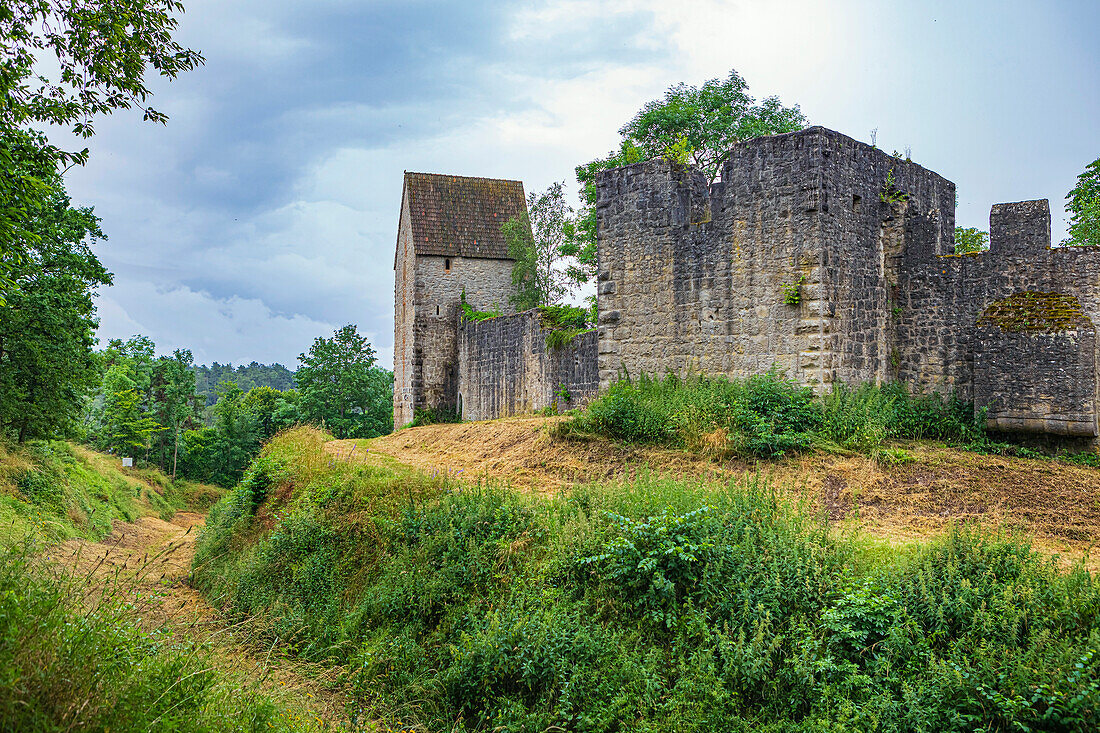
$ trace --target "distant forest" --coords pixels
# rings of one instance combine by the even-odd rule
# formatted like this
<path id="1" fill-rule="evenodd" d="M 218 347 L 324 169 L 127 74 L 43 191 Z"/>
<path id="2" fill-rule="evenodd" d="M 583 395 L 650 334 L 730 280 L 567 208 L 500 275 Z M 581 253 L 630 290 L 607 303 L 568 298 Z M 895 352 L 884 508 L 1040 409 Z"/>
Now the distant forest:
<path id="1" fill-rule="evenodd" d="M 235 367 L 231 364 L 221 364 L 214 362 L 211 366 L 197 365 L 192 367 L 196 377 L 196 393 L 204 396 L 206 406 L 213 406 L 217 401 L 217 385 L 224 381 L 235 382 L 244 393 L 256 387 L 265 386 L 282 391 L 296 388 L 295 373 L 279 363 L 268 365 L 255 362 Z"/>

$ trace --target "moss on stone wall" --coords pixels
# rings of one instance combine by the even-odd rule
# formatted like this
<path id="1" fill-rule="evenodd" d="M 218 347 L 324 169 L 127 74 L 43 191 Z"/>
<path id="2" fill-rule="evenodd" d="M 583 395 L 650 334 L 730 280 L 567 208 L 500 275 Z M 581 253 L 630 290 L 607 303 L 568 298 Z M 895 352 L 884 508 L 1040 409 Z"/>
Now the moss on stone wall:
<path id="1" fill-rule="evenodd" d="M 1091 321 L 1085 314 L 1077 298 L 1070 295 L 1036 291 L 1025 291 L 994 302 L 988 305 L 978 318 L 977 325 L 994 325 L 1006 332 L 1033 332 L 1052 333 L 1076 329 L 1083 325 L 1091 325 Z"/>

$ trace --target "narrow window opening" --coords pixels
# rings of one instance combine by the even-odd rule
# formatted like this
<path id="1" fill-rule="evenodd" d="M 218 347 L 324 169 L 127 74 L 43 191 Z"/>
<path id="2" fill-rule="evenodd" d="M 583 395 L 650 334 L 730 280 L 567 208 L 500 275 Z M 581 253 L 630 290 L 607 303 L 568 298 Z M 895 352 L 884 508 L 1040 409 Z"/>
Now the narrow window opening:
<path id="1" fill-rule="evenodd" d="M 853 195 L 852 200 L 852 208 L 853 212 L 859 212 L 860 208 L 861 201 L 861 197 L 858 195 Z"/>
<path id="2" fill-rule="evenodd" d="M 437 304 L 436 309 L 436 315 L 439 316 L 440 314 L 440 308 Z"/>
<path id="3" fill-rule="evenodd" d="M 445 271 L 450 271 L 451 267 L 451 259 L 446 257 L 445 262 Z"/>

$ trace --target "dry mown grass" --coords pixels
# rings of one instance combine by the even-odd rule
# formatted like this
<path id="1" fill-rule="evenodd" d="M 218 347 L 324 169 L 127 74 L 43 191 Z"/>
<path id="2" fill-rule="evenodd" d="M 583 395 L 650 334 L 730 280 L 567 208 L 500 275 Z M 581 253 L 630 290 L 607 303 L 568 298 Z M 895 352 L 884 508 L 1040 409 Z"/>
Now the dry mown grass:
<path id="1" fill-rule="evenodd" d="M 303 717 L 334 728 L 346 724 L 345 697 L 338 679 L 345 673 L 341 668 L 311 664 L 296 660 L 283 652 L 286 640 L 271 642 L 263 630 L 263 619 L 231 619 L 212 607 L 188 582 L 197 538 L 205 519 L 202 514 L 178 511 L 170 522 L 149 516 L 132 523 L 117 522 L 111 535 L 100 542 L 69 540 L 51 549 L 47 555 L 68 579 L 66 584 L 82 597 L 81 603 L 92 606 L 112 597 L 124 599 L 141 626 L 147 630 L 169 628 L 197 642 L 212 644 L 216 651 L 219 671 L 262 688 L 264 693 L 288 709 L 301 711 Z"/>
<path id="2" fill-rule="evenodd" d="M 484 422 L 436 425 L 408 429 L 369 441 L 333 441 L 325 445 L 330 454 L 371 462 L 395 461 L 427 472 L 447 472 L 472 480 L 487 478 L 505 482 L 521 490 L 551 494 L 577 483 L 627 478 L 641 466 L 665 475 L 727 478 L 758 470 L 792 492 L 807 492 L 834 522 L 856 520 L 868 534 L 889 542 L 903 542 L 937 535 L 954 522 L 972 520 L 1029 534 L 1038 549 L 1075 559 L 1085 556 L 1100 537 L 1100 470 L 1048 461 L 984 455 L 925 444 L 905 445 L 915 461 L 888 467 L 866 455 L 844 456 L 812 454 L 775 461 L 712 460 L 688 451 L 623 444 L 597 438 L 581 441 L 553 437 L 551 427 L 559 418 L 528 417 Z"/>

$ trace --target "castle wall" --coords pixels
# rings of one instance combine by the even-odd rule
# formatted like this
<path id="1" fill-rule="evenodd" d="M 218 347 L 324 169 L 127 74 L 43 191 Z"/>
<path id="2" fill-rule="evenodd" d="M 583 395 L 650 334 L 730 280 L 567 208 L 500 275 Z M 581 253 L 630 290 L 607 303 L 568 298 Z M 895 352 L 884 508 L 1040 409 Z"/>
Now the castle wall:
<path id="1" fill-rule="evenodd" d="M 1081 422 L 1076 416 L 1093 410 L 1095 379 L 1087 360 L 1095 361 L 1095 354 L 1067 357 L 1071 342 L 1078 351 L 1096 350 L 1090 335 L 1065 333 L 1063 338 L 1008 336 L 977 325 L 980 314 L 990 304 L 1021 292 L 1060 293 L 1076 298 L 1085 314 L 1094 323 L 1100 316 L 1100 247 L 1050 247 L 1050 210 L 1046 200 L 994 205 L 990 218 L 991 250 L 981 253 L 912 259 L 903 270 L 899 283 L 897 340 L 899 352 L 898 378 L 919 389 L 952 392 L 987 409 L 990 428 L 1009 429 L 1013 415 L 1022 416 L 1021 399 L 1034 406 L 1033 416 L 1045 415 L 1053 422 L 1062 413 L 1071 424 Z M 1068 402 L 1057 397 L 1068 388 L 1052 370 L 1060 369 L 1078 374 L 1067 379 L 1092 381 L 1093 387 L 1074 387 Z M 982 357 L 981 372 L 976 374 L 975 361 Z M 998 405 L 1004 405 L 1003 422 Z"/>
<path id="2" fill-rule="evenodd" d="M 622 374 L 706 373 L 745 377 L 774 367 L 822 392 L 835 383 L 903 381 L 916 391 L 954 392 L 985 410 L 989 428 L 1095 438 L 1098 383 L 1095 324 L 1100 318 L 1100 248 L 1050 248 L 1050 206 L 1045 200 L 995 205 L 990 217 L 991 249 L 985 253 L 953 256 L 955 186 L 938 174 L 832 131 L 818 127 L 737 144 L 722 164 L 720 183 L 710 183 L 696 169 L 659 159 L 602 172 L 597 181 L 599 327 L 560 351 L 549 351 L 537 311 L 463 324 L 458 303 L 463 287 L 473 307 L 509 309 L 512 261 L 453 258 L 412 256 L 404 208 L 398 242 L 395 339 L 395 423 L 408 423 L 415 407 L 459 408 L 467 419 L 485 419 L 536 410 L 551 404 L 562 388 L 573 396 L 566 408 L 608 386 Z M 1057 318 L 1023 329 L 1000 327 L 988 315 L 1023 294 L 1063 305 L 1074 314 L 1072 322 Z"/>
<path id="3" fill-rule="evenodd" d="M 795 164 L 772 170 L 765 155 L 746 157 L 741 175 L 709 188 L 700 173 L 668 161 L 651 161 L 606 172 L 599 180 L 598 219 L 599 364 L 601 387 L 607 387 L 623 369 L 631 375 L 700 372 L 744 375 L 768 369 L 774 364 L 800 378 L 805 378 L 799 354 L 809 349 L 812 338 L 798 308 L 784 305 L 782 286 L 797 281 L 801 273 L 811 274 L 819 255 L 813 212 L 808 212 L 801 198 L 813 176 Z M 798 140 L 788 140 L 796 155 L 800 153 Z"/>
<path id="4" fill-rule="evenodd" d="M 1083 323 L 1074 328 L 1054 333 L 1005 331 L 996 325 L 987 324 L 978 326 L 974 359 L 974 400 L 986 410 L 987 427 L 996 431 L 1039 433 L 1091 438 L 1097 436 L 1097 414 L 1096 330 L 1092 323 Z"/>
<path id="5" fill-rule="evenodd" d="M 814 134 L 816 151 L 813 162 L 820 172 L 818 216 L 820 229 L 824 300 L 821 309 L 822 382 L 881 383 L 896 378 L 897 350 L 896 330 L 898 285 L 906 257 L 947 253 L 953 246 L 955 188 L 951 182 L 909 160 L 903 160 L 835 132 L 820 129 Z"/>
<path id="6" fill-rule="evenodd" d="M 469 306 L 479 310 L 498 309 L 506 314 L 514 312 L 508 296 L 514 291 L 511 282 L 512 260 L 431 256 L 420 255 L 416 257 L 415 276 L 415 303 L 413 365 L 414 407 L 446 411 L 457 411 L 459 357 L 457 333 L 461 314 L 460 300 L 464 289 Z M 445 266 L 449 259 L 450 269 Z"/>
<path id="7" fill-rule="evenodd" d="M 893 352 L 892 305 L 906 248 L 949 247 L 954 224 L 954 187 L 949 181 L 908 161 L 902 161 L 823 127 L 757 139 L 735 146 L 722 167 L 721 182 L 709 186 L 697 171 L 666 161 L 650 161 L 602 173 L 597 206 L 599 247 L 600 379 L 606 388 L 622 369 L 630 373 L 700 372 L 745 376 L 775 367 L 804 383 L 823 388 L 834 381 L 885 381 Z M 903 203 L 882 201 L 888 180 L 907 195 Z M 799 303 L 787 304 L 785 286 L 798 284 Z"/>
<path id="8" fill-rule="evenodd" d="M 479 321 L 464 321 L 458 331 L 459 360 L 458 392 L 461 397 L 462 419 L 475 420 L 491 419 L 534 411 L 553 405 L 562 410 L 581 405 L 598 390 L 598 379 L 596 352 L 597 340 L 595 331 L 579 334 L 568 345 L 558 349 L 546 349 L 547 332 L 542 328 L 539 311 L 531 311 Z M 569 400 L 562 396 L 562 391 L 569 393 Z"/>

